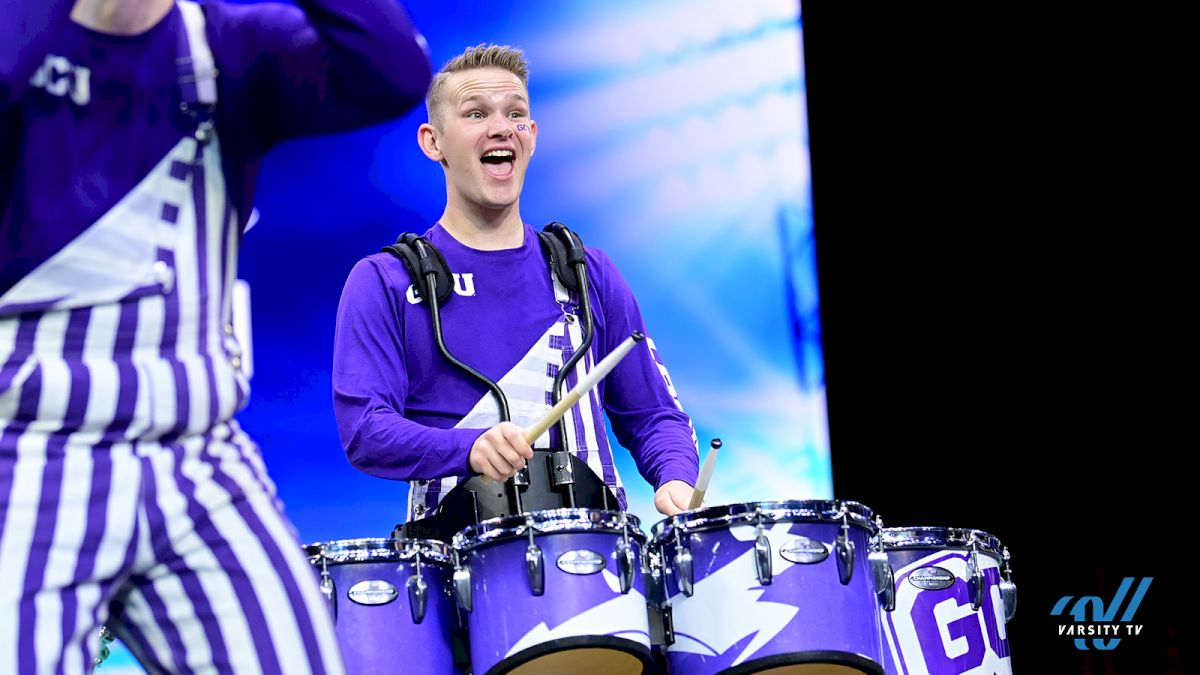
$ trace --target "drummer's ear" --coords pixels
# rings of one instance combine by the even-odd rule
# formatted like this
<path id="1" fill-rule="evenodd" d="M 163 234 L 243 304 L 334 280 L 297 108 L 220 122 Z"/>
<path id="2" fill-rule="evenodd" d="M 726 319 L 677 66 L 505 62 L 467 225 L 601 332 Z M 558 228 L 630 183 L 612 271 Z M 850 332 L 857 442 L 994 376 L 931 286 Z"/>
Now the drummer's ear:
<path id="1" fill-rule="evenodd" d="M 439 146 L 439 133 L 435 126 L 429 123 L 423 123 L 418 130 L 418 143 L 425 155 L 431 160 L 444 164 L 445 157 Z"/>

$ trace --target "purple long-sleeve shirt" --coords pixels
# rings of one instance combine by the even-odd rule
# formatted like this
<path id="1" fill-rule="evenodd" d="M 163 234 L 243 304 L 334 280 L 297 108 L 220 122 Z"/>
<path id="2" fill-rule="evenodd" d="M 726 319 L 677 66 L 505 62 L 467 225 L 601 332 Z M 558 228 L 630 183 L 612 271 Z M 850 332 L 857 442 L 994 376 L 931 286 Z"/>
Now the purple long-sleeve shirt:
<path id="1" fill-rule="evenodd" d="M 382 252 L 363 259 L 353 268 L 344 288 L 338 314 L 333 367 L 334 406 L 342 440 L 351 463 L 364 472 L 383 478 L 414 481 L 413 516 L 418 517 L 468 472 L 470 446 L 483 431 L 498 422 L 497 406 L 484 385 L 449 363 L 436 348 L 429 306 L 415 303 L 408 273 L 396 257 Z M 514 422 L 528 427 L 548 410 L 552 380 L 563 360 L 580 341 L 577 305 L 553 280 L 533 227 L 526 226 L 523 246 L 511 250 L 481 251 L 468 248 L 436 224 L 427 235 L 443 254 L 456 279 L 455 291 L 441 310 L 445 342 L 453 354 L 499 383 L 507 394 Z M 676 397 L 667 372 L 651 341 L 635 349 L 573 411 L 566 441 L 554 434 L 550 442 L 579 454 L 609 485 L 620 486 L 600 415 L 606 412 L 618 441 L 630 450 L 641 474 L 656 488 L 670 480 L 696 481 L 698 456 L 694 432 Z M 586 253 L 596 334 L 591 354 L 579 367 L 589 370 L 633 332 L 646 330 L 634 296 L 609 258 L 591 247 Z"/>
<path id="2" fill-rule="evenodd" d="M 143 35 L 111 36 L 85 29 L 68 19 L 73 0 L 0 0 L 0 193 L 0 295 L 85 230 L 128 193 L 195 124 L 179 110 L 178 36 L 183 24 L 178 7 Z M 395 0 L 299 0 L 301 8 L 277 3 L 238 5 L 204 1 L 207 37 L 216 61 L 218 98 L 215 120 L 229 195 L 243 226 L 250 214 L 258 165 L 267 150 L 284 139 L 356 128 L 399 116 L 422 101 L 431 73 L 423 40 Z"/>

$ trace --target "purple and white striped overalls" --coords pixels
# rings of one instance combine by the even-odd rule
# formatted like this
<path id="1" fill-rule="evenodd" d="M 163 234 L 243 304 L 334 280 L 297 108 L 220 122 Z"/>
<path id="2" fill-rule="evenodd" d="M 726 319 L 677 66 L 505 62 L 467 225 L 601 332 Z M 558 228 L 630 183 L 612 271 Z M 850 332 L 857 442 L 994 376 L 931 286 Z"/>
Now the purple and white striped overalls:
<path id="1" fill-rule="evenodd" d="M 88 673 L 99 648 L 97 627 L 106 623 L 152 672 L 339 673 L 343 671 L 329 616 L 291 524 L 283 516 L 258 451 L 232 418 L 248 394 L 239 366 L 240 352 L 229 322 L 239 232 L 237 215 L 226 191 L 219 140 L 211 131 L 205 142 L 184 136 L 135 189 L 77 238 L 0 297 L 0 673 Z M 210 61 L 199 7 L 182 1 L 189 46 L 198 74 Z"/>

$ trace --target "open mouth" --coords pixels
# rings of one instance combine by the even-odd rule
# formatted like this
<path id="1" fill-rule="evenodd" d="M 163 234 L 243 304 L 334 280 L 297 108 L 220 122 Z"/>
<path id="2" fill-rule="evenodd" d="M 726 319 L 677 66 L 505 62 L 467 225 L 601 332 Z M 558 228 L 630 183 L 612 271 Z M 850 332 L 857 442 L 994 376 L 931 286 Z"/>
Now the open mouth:
<path id="1" fill-rule="evenodd" d="M 481 158 L 481 162 L 485 171 L 490 175 L 497 178 L 506 178 L 512 175 L 515 162 L 515 155 L 512 150 L 504 149 L 497 149 L 485 153 Z"/>

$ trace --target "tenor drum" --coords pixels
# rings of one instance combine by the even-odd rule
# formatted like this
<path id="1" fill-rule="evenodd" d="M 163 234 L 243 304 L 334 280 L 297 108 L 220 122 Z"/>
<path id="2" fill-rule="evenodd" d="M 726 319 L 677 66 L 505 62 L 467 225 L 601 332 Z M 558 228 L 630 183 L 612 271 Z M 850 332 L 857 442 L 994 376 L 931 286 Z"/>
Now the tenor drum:
<path id="1" fill-rule="evenodd" d="M 727 673 L 782 673 L 802 675 L 848 675 L 854 673 L 883 673 L 879 589 L 868 557 L 871 537 L 878 531 L 869 508 L 855 502 L 816 500 L 757 502 L 726 505 L 683 513 L 657 523 L 652 530 L 653 559 L 661 559 L 667 631 L 667 658 L 671 671 L 692 674 Z"/>
<path id="2" fill-rule="evenodd" d="M 443 674 L 461 672 L 455 668 L 451 632 L 459 625 L 452 595 L 453 553 L 446 544 L 437 541 L 369 538 L 334 541 L 304 546 L 320 580 L 320 587 L 334 620 L 336 634 L 348 674 L 367 675 L 402 673 Z"/>
<path id="3" fill-rule="evenodd" d="M 883 614 L 884 635 L 890 652 L 886 672 L 896 675 L 953 675 L 981 673 L 1011 675 L 1011 659 L 1005 623 L 1015 614 L 1016 590 L 1009 577 L 1007 551 L 995 537 L 983 531 L 940 527 L 883 528 L 880 533 L 880 542 L 894 573 L 894 610 Z"/>
<path id="4" fill-rule="evenodd" d="M 648 618 L 642 567 L 645 538 L 634 516 L 618 511 L 566 508 L 491 519 L 465 529 L 453 538 L 459 561 L 455 574 L 455 592 L 466 614 L 473 673 L 477 675 L 511 673 L 526 675 L 611 675 L 644 673 L 651 665 Z"/>

